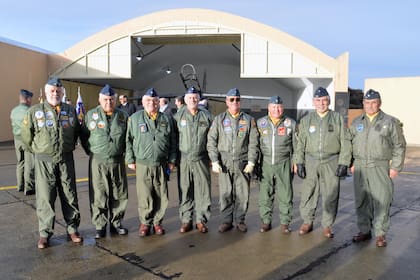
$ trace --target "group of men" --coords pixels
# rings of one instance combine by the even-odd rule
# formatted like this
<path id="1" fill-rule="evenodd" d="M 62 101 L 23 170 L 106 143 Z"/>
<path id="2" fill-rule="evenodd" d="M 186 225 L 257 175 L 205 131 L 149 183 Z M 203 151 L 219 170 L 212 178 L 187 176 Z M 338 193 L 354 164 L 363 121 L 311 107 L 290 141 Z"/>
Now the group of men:
<path id="1" fill-rule="evenodd" d="M 180 233 L 191 231 L 194 227 L 201 233 L 207 233 L 211 209 L 211 181 L 210 170 L 218 174 L 220 211 L 222 221 L 218 229 L 221 233 L 231 230 L 235 225 L 238 231 L 247 232 L 245 220 L 249 203 L 250 183 L 254 173 L 260 178 L 259 205 L 262 232 L 271 231 L 275 194 L 279 205 L 281 233 L 291 233 L 290 225 L 293 211 L 293 174 L 303 179 L 300 210 L 303 223 L 298 230 L 301 235 L 312 232 L 319 195 L 322 197 L 322 220 L 323 234 L 327 239 L 335 236 L 332 229 L 337 213 L 341 177 L 346 176 L 349 167 L 354 175 L 357 222 L 360 232 L 352 238 L 354 242 L 370 240 L 374 231 L 377 247 L 386 246 L 385 235 L 389 228 L 389 213 L 393 192 L 393 180 L 402 169 L 405 155 L 405 141 L 399 120 L 380 111 L 381 99 L 378 92 L 369 90 L 363 98 L 364 112 L 347 128 L 341 115 L 329 109 L 330 97 L 326 89 L 321 87 L 316 90 L 313 96 L 314 111 L 303 117 L 298 124 L 284 113 L 283 101 L 280 96 L 271 96 L 268 106 L 268 114 L 257 120 L 242 110 L 240 91 L 235 88 L 228 91 L 225 99 L 227 110 L 215 117 L 199 104 L 201 92 L 193 87 L 188 88 L 176 114 L 172 115 L 159 110 L 159 94 L 154 88 L 148 89 L 142 98 L 143 109 L 129 114 L 116 106 L 117 93 L 107 84 L 99 92 L 99 105 L 89 111 L 80 124 L 72 106 L 61 102 L 61 81 L 53 77 L 45 85 L 46 102 L 28 108 L 21 123 L 20 135 L 14 138 L 23 142 L 21 150 L 34 155 L 37 209 L 40 236 L 37 248 L 46 248 L 53 233 L 55 217 L 54 202 L 59 194 L 69 239 L 76 244 L 84 241 L 78 230 L 80 219 L 75 180 L 73 153 L 78 136 L 89 159 L 89 197 L 92 223 L 96 229 L 95 239 L 106 237 L 108 223 L 112 234 L 125 235 L 129 231 L 121 225 L 128 202 L 126 167 L 135 171 L 138 209 L 140 224 L 138 234 L 143 237 L 153 234 L 164 235 L 163 221 L 168 203 L 168 182 L 171 171 L 176 168 L 178 177 Z M 18 183 L 19 190 L 31 191 L 32 187 Z"/>

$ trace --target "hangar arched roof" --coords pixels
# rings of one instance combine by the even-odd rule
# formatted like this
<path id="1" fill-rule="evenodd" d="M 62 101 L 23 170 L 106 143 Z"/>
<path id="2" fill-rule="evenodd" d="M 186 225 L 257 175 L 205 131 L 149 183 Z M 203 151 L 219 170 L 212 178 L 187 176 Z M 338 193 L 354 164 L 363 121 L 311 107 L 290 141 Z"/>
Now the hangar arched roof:
<path id="1" fill-rule="evenodd" d="M 219 11 L 203 9 L 173 9 L 154 13 L 142 16 L 120 23 L 93 35 L 78 43 L 52 59 L 50 71 L 63 78 L 76 79 L 135 78 L 135 68 L 137 63 L 134 58 L 141 49 L 138 50 L 137 38 L 145 38 L 150 46 L 152 51 L 165 44 L 183 45 L 186 50 L 186 45 L 197 44 L 226 44 L 236 46 L 240 53 L 240 74 L 242 78 L 297 78 L 301 77 L 314 78 L 325 78 L 333 80 L 335 91 L 347 90 L 348 69 L 348 57 L 347 53 L 335 59 L 325 54 L 316 48 L 282 31 L 246 18 Z M 204 63 L 217 63 L 217 58 L 222 63 L 229 63 L 228 52 L 221 50 L 226 55 L 214 56 L 212 51 L 208 53 L 194 54 Z M 160 50 L 153 54 L 156 60 L 168 60 L 168 54 Z M 194 56 L 191 52 L 185 51 L 185 55 Z M 154 65 L 150 58 L 149 65 Z"/>

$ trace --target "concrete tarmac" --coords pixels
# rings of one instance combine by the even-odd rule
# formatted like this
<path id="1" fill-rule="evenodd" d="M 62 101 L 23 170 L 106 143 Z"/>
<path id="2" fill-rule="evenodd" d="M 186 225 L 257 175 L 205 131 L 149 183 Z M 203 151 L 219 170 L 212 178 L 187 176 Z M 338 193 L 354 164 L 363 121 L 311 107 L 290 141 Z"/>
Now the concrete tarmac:
<path id="1" fill-rule="evenodd" d="M 395 181 L 394 199 L 391 216 L 391 229 L 387 235 L 388 247 L 378 249 L 373 240 L 359 244 L 352 243 L 352 236 L 357 232 L 352 177 L 342 180 L 338 216 L 334 226 L 335 238 L 324 239 L 320 225 L 320 209 L 318 209 L 313 232 L 300 237 L 297 230 L 302 222 L 299 213 L 301 182 L 299 178 L 294 178 L 294 216 L 291 235 L 280 234 L 277 201 L 273 221 L 273 230 L 266 233 L 259 233 L 260 222 L 258 208 L 258 184 L 252 183 L 249 209 L 247 217 L 248 233 L 241 233 L 235 229 L 222 234 L 216 230 L 221 221 L 218 204 L 218 188 L 217 175 L 212 176 L 212 191 L 213 195 L 212 212 L 207 235 L 196 230 L 183 234 L 179 233 L 180 222 L 178 214 L 178 194 L 176 182 L 176 173 L 171 174 L 169 185 L 170 203 L 163 224 L 167 232 L 164 236 L 138 237 L 139 225 L 134 175 L 129 175 L 129 204 L 123 224 L 130 231 L 127 236 L 109 236 L 98 241 L 94 239 L 95 230 L 90 221 L 87 175 L 88 158 L 79 146 L 75 152 L 78 196 L 82 219 L 79 230 L 85 239 L 83 245 L 75 245 L 67 240 L 59 198 L 56 202 L 56 220 L 55 233 L 50 242 L 50 247 L 43 250 L 37 249 L 38 225 L 36 214 L 35 196 L 25 196 L 16 190 L 15 168 L 16 160 L 12 143 L 3 143 L 0 148 L 0 279 L 420 279 L 420 193 L 420 147 L 408 148 L 404 172 Z"/>

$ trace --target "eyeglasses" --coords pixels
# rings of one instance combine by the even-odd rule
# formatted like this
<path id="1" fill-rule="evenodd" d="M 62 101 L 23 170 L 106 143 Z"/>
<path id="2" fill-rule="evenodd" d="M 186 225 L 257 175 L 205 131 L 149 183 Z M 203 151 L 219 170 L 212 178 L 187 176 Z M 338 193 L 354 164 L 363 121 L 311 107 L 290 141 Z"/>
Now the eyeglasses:
<path id="1" fill-rule="evenodd" d="M 228 101 L 232 103 L 235 102 L 240 102 L 240 97 L 236 97 L 238 98 L 231 98 L 227 99 L 230 100 Z"/>

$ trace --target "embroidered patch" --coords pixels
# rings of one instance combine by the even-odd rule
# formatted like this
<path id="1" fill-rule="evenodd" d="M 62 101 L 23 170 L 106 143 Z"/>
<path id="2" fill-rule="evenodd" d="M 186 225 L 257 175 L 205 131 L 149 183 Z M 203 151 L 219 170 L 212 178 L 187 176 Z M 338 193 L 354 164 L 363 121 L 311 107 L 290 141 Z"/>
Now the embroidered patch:
<path id="1" fill-rule="evenodd" d="M 69 122 L 67 121 L 62 121 L 61 124 L 62 127 L 66 129 L 67 128 L 69 127 Z"/>
<path id="2" fill-rule="evenodd" d="M 278 127 L 277 129 L 277 133 L 279 136 L 283 136 L 286 135 L 286 128 L 284 127 Z"/>
<path id="3" fill-rule="evenodd" d="M 228 119 L 224 119 L 223 122 L 223 126 L 226 127 L 231 126 L 231 121 Z"/>
<path id="4" fill-rule="evenodd" d="M 309 128 L 309 132 L 312 133 L 314 133 L 316 131 L 316 127 L 313 125 L 312 124 Z"/>
<path id="5" fill-rule="evenodd" d="M 44 112 L 42 111 L 36 111 L 35 113 L 35 117 L 36 119 L 40 119 L 44 118 Z"/>
<path id="6" fill-rule="evenodd" d="M 103 121 L 99 121 L 97 124 L 98 128 L 102 128 L 101 129 L 105 128 L 105 122 Z"/>
<path id="7" fill-rule="evenodd" d="M 94 120 L 98 120 L 99 117 L 98 112 L 97 114 L 96 112 L 92 114 L 92 119 Z"/>
<path id="8" fill-rule="evenodd" d="M 265 119 L 261 119 L 259 122 L 259 127 L 263 128 L 267 127 L 267 123 L 268 124 L 266 119 L 264 118 Z"/>
<path id="9" fill-rule="evenodd" d="M 362 124 L 358 124 L 356 128 L 357 132 L 362 132 L 364 129 L 364 125 Z"/>
<path id="10" fill-rule="evenodd" d="M 95 121 L 91 121 L 89 124 L 89 130 L 92 130 L 96 128 L 96 122 Z"/>
<path id="11" fill-rule="evenodd" d="M 146 124 L 142 123 L 140 124 L 139 125 L 140 132 L 144 133 L 147 132 L 147 128 Z"/>
<path id="12" fill-rule="evenodd" d="M 38 127 L 41 128 L 45 125 L 45 124 L 44 120 L 38 120 L 37 123 Z"/>
<path id="13" fill-rule="evenodd" d="M 50 119 L 50 120 L 54 119 L 54 113 L 52 111 L 48 111 L 44 114 L 46 115 L 46 119 Z"/>
<path id="14" fill-rule="evenodd" d="M 284 122 L 284 126 L 287 127 L 291 126 L 291 120 L 287 118 Z"/>
<path id="15" fill-rule="evenodd" d="M 232 132 L 232 128 L 229 126 L 228 126 L 224 128 L 224 132 L 227 133 L 231 133 Z"/>
<path id="16" fill-rule="evenodd" d="M 46 126 L 49 128 L 53 127 L 54 126 L 54 122 L 51 120 L 47 120 L 46 122 Z"/>

